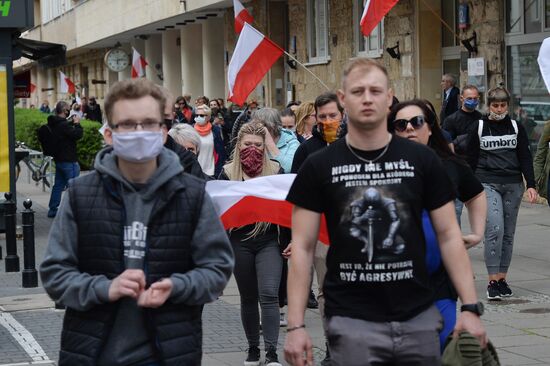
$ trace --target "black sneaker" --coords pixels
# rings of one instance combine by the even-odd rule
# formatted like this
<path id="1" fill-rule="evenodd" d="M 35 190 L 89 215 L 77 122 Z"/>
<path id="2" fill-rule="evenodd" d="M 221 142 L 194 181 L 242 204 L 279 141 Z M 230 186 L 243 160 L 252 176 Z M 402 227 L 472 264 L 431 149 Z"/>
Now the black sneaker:
<path id="1" fill-rule="evenodd" d="M 275 350 L 271 349 L 267 351 L 265 359 L 265 366 L 282 366 L 282 365 L 278 360 L 278 356 Z"/>
<path id="2" fill-rule="evenodd" d="M 247 358 L 244 363 L 244 366 L 259 366 L 260 364 L 260 350 L 258 347 L 254 346 L 248 349 L 248 354 Z"/>
<path id="3" fill-rule="evenodd" d="M 501 297 L 510 297 L 514 294 L 513 293 L 511 289 L 504 278 L 498 281 L 498 286 L 500 293 Z"/>
<path id="4" fill-rule="evenodd" d="M 495 280 L 491 280 L 487 288 L 487 299 L 490 300 L 495 300 L 499 301 L 502 300 L 499 283 Z"/>
<path id="5" fill-rule="evenodd" d="M 308 309 L 317 309 L 319 305 L 317 300 L 316 299 L 314 294 L 313 291 L 310 291 L 307 306 Z"/>

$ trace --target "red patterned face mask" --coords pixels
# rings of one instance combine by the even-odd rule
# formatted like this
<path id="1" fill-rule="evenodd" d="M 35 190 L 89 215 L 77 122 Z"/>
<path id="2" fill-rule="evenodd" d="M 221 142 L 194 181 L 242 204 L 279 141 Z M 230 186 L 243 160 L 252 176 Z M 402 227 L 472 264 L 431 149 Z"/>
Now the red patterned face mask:
<path id="1" fill-rule="evenodd" d="M 254 146 L 250 146 L 240 150 L 240 155 L 241 165 L 244 172 L 248 177 L 253 178 L 257 176 L 262 172 L 263 162 L 263 152 Z"/>

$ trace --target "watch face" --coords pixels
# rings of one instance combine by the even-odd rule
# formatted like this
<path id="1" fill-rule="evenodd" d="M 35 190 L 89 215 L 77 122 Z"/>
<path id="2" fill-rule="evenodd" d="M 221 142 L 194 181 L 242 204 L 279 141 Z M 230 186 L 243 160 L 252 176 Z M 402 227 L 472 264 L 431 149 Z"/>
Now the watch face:
<path id="1" fill-rule="evenodd" d="M 130 62 L 128 54 L 124 50 L 120 49 L 112 49 L 106 54 L 105 59 L 105 63 L 108 68 L 114 72 L 118 72 L 122 71 L 128 67 Z"/>

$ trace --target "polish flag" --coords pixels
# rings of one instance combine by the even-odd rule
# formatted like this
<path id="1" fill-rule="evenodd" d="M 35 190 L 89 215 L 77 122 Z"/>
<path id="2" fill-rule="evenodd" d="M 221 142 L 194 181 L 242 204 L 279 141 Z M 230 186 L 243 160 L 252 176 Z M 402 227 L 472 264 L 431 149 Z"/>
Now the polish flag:
<path id="1" fill-rule="evenodd" d="M 550 94 L 550 37 L 543 40 L 543 42 L 540 48 L 538 57 L 537 59 L 542 77 L 544 81 L 548 91 Z"/>
<path id="2" fill-rule="evenodd" d="M 31 82 L 30 85 L 30 93 L 33 93 L 35 91 L 36 87 L 36 85 Z"/>
<path id="3" fill-rule="evenodd" d="M 236 34 L 240 34 L 243 28 L 245 23 L 253 24 L 254 19 L 247 9 L 243 6 L 239 0 L 233 0 L 234 5 L 235 23 L 235 30 Z"/>
<path id="4" fill-rule="evenodd" d="M 251 179 L 244 181 L 224 181 L 220 180 L 208 181 L 206 185 L 206 191 L 211 197 L 225 229 L 229 229 L 259 222 L 268 222 L 286 227 L 291 228 L 292 210 L 293 206 L 290 202 L 286 201 L 286 197 L 297 174 L 279 174 Z M 329 243 L 328 233 L 324 216 L 323 216 L 318 239 L 325 244 Z"/>
<path id="5" fill-rule="evenodd" d="M 362 32 L 365 37 L 368 37 L 372 31 L 380 22 L 385 15 L 397 4 L 398 0 L 366 0 L 364 10 L 361 19 L 360 24 Z"/>
<path id="6" fill-rule="evenodd" d="M 140 55 L 136 49 L 132 47 L 133 51 L 132 65 L 131 74 L 131 78 L 135 78 L 144 77 L 145 75 L 145 68 L 148 64 L 144 58 Z"/>
<path id="7" fill-rule="evenodd" d="M 229 64 L 228 70 L 229 100 L 236 104 L 241 105 L 245 102 L 248 96 L 261 80 L 271 67 L 284 52 L 281 48 L 250 25 L 245 23 L 236 45 L 233 55 Z"/>
<path id="8" fill-rule="evenodd" d="M 76 91 L 75 84 L 61 71 L 59 71 L 60 77 L 60 92 L 63 93 L 74 94 Z"/>

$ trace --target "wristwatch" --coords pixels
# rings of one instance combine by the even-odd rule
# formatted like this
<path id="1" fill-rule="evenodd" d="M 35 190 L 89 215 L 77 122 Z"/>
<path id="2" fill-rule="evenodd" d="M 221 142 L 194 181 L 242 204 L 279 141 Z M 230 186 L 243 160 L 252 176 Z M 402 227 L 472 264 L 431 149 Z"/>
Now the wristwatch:
<path id="1" fill-rule="evenodd" d="M 460 311 L 462 312 L 466 311 L 471 312 L 478 315 L 478 316 L 482 316 L 484 313 L 484 306 L 482 302 L 478 302 L 474 304 L 465 304 L 461 306 Z"/>

